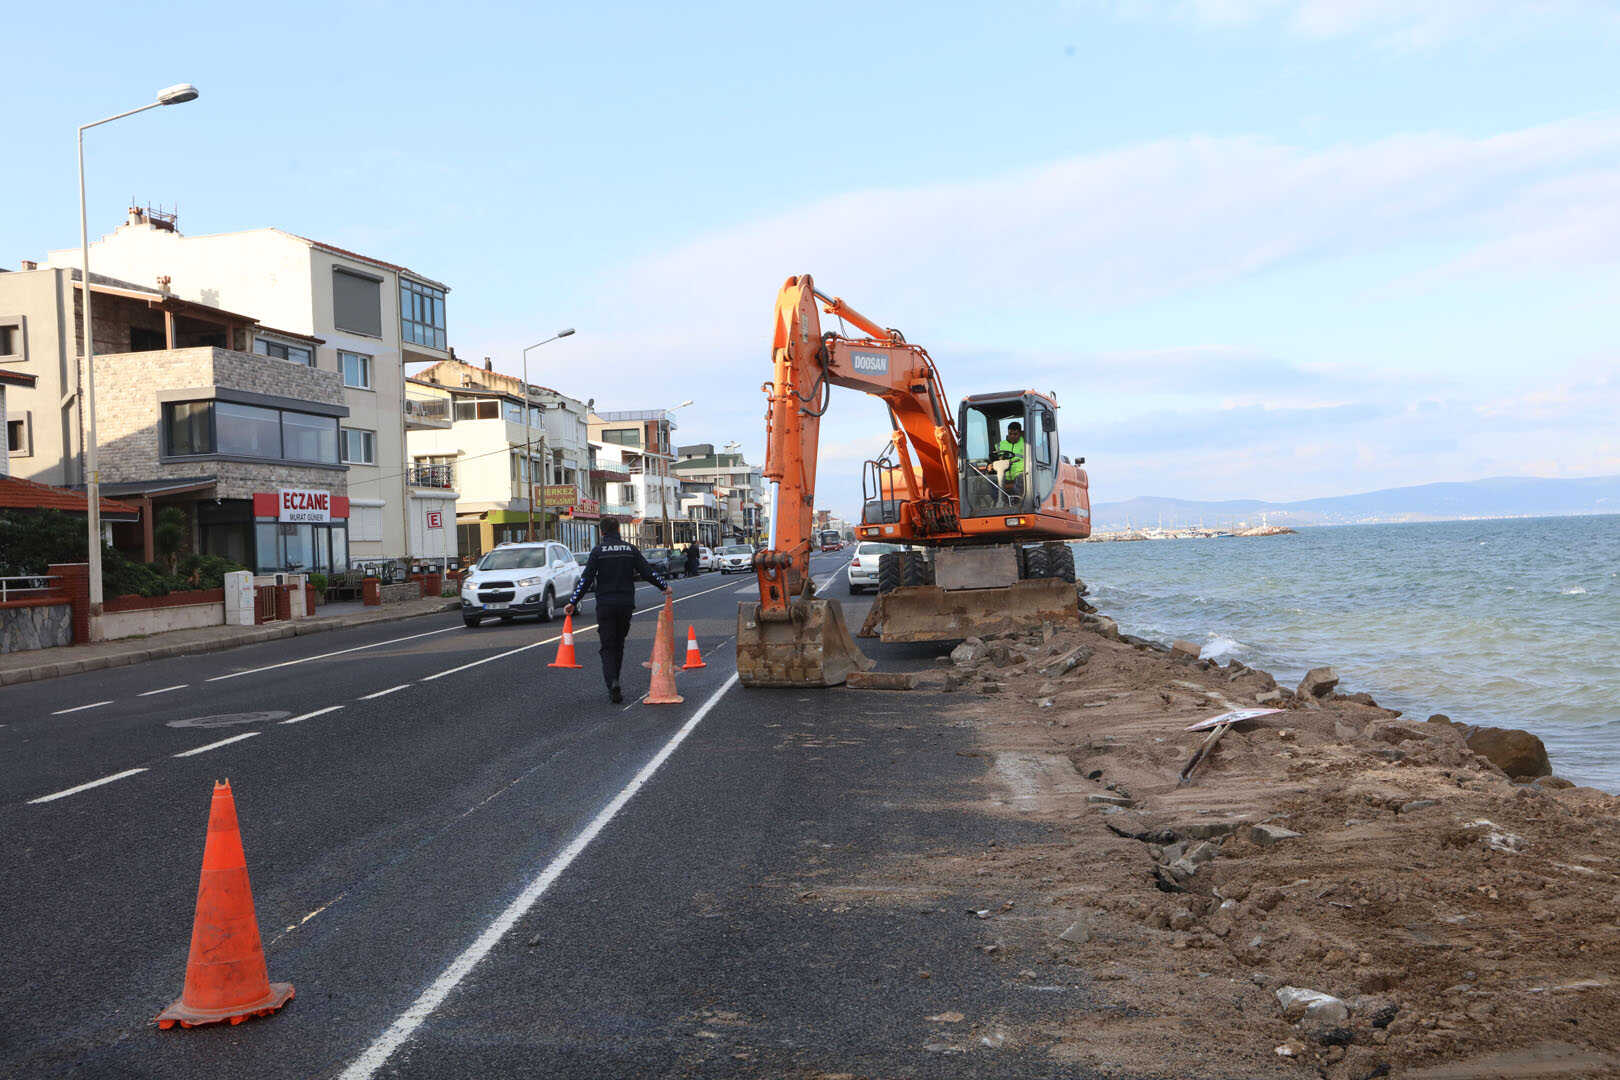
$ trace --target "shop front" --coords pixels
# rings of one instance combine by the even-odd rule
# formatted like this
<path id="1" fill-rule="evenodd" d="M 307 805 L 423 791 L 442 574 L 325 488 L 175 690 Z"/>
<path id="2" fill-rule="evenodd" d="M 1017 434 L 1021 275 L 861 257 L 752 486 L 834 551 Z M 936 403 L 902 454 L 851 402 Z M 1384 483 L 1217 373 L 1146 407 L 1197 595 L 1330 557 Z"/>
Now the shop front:
<path id="1" fill-rule="evenodd" d="M 325 490 L 284 488 L 274 492 L 254 494 L 250 504 L 252 545 L 250 566 L 259 574 L 282 572 L 330 574 L 349 570 L 348 535 L 349 498 Z"/>

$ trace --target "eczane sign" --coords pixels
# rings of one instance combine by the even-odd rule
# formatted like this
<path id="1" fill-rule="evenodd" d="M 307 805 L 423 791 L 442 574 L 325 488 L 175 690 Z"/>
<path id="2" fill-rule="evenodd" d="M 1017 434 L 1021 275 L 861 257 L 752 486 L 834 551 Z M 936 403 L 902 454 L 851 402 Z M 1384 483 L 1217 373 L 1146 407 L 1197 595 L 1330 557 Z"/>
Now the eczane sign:
<path id="1" fill-rule="evenodd" d="M 280 489 L 277 503 L 278 509 L 277 518 L 278 522 L 299 523 L 329 523 L 331 519 L 331 497 L 328 491 L 301 489 Z"/>

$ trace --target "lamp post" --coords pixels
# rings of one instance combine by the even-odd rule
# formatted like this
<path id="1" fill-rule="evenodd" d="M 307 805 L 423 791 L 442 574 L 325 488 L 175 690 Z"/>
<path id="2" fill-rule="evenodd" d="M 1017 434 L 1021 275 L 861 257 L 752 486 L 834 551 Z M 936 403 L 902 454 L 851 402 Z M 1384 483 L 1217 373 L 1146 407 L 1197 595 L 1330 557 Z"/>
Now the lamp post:
<path id="1" fill-rule="evenodd" d="M 158 91 L 153 102 L 77 127 L 77 146 L 81 228 L 82 353 L 86 370 L 85 398 L 82 409 L 88 426 L 85 445 L 90 615 L 98 619 L 103 611 L 103 577 L 100 512 L 100 489 L 97 447 L 92 301 L 90 282 L 86 189 L 84 159 L 84 134 L 86 130 L 158 107 L 189 102 L 200 95 L 192 84 L 177 84 Z"/>
<path id="2" fill-rule="evenodd" d="M 527 541 L 534 542 L 534 471 L 532 454 L 530 396 L 530 386 L 528 378 L 527 358 L 530 351 L 550 342 L 574 334 L 575 328 L 566 328 L 543 340 L 523 349 L 522 355 L 523 377 L 523 408 L 525 437 L 524 450 L 524 469 L 528 471 L 527 512 Z M 544 444 L 544 435 L 542 431 L 542 447 Z M 543 494 L 544 487 L 542 483 L 541 488 Z"/>
<path id="3" fill-rule="evenodd" d="M 667 482 L 670 470 L 667 462 L 660 480 L 660 500 L 663 517 L 664 531 L 668 537 L 664 545 L 669 548 L 673 557 L 674 536 L 668 508 L 667 493 Z M 664 410 L 666 415 L 665 420 L 669 422 L 669 414 L 679 409 L 694 405 L 693 400 L 689 399 Z"/>

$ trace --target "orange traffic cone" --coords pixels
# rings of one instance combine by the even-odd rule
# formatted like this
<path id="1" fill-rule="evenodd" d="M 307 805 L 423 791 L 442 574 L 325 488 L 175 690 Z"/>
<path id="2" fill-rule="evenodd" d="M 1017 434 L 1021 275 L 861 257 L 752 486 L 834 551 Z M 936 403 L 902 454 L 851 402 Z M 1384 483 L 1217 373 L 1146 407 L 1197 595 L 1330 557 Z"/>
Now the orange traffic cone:
<path id="1" fill-rule="evenodd" d="M 159 1028 L 191 1027 L 228 1020 L 234 1025 L 250 1017 L 273 1013 L 295 995 L 291 983 L 270 983 L 255 914 L 233 796 L 227 780 L 214 786 L 186 976 L 182 996 L 156 1017 Z"/>
<path id="2" fill-rule="evenodd" d="M 695 626 L 689 624 L 689 634 L 686 651 L 686 660 L 682 667 L 683 670 L 706 668 L 706 664 L 701 657 L 695 633 Z"/>
<path id="3" fill-rule="evenodd" d="M 653 648 L 651 686 L 644 702 L 648 704 L 671 704 L 680 703 L 685 699 L 676 692 L 673 659 L 673 610 L 672 599 L 666 595 L 664 608 L 659 615 Z"/>
<path id="4" fill-rule="evenodd" d="M 566 615 L 561 639 L 555 660 L 547 666 L 556 668 L 582 668 L 576 660 L 573 628 L 571 615 Z"/>

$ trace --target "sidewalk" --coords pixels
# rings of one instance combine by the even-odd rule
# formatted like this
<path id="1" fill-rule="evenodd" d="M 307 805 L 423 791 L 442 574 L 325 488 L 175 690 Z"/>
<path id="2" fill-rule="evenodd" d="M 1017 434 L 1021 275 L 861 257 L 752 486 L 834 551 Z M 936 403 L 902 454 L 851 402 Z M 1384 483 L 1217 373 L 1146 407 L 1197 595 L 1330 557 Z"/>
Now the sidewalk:
<path id="1" fill-rule="evenodd" d="M 0 655 L 0 686 L 15 684 L 112 667 L 125 666 L 155 659 L 222 650 L 256 643 L 455 610 L 460 602 L 453 598 L 428 598 L 369 608 L 357 602 L 323 606 L 325 614 L 249 627 L 222 626 L 188 629 L 112 641 Z"/>

